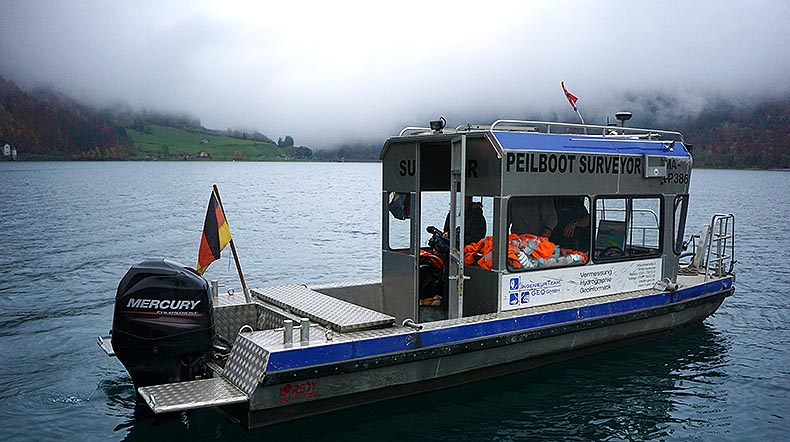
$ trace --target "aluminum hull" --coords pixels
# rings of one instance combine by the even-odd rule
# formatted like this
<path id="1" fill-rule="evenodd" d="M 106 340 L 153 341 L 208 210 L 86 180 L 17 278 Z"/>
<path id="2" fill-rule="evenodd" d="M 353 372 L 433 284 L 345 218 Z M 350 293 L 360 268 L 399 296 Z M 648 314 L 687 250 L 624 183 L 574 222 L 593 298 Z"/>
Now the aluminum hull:
<path id="1" fill-rule="evenodd" d="M 357 406 L 373 402 L 430 391 L 521 371 L 564 360 L 658 338 L 703 320 L 716 311 L 726 297 L 732 294 L 734 288 L 730 287 L 703 296 L 655 308 L 550 326 L 528 331 L 490 337 L 428 349 L 371 358 L 309 369 L 293 370 L 266 377 L 250 398 L 249 403 L 227 408 L 250 429 Z M 318 386 L 318 397 L 314 400 L 297 400 L 285 404 L 279 400 L 284 385 L 296 385 L 303 382 L 315 382 Z"/>

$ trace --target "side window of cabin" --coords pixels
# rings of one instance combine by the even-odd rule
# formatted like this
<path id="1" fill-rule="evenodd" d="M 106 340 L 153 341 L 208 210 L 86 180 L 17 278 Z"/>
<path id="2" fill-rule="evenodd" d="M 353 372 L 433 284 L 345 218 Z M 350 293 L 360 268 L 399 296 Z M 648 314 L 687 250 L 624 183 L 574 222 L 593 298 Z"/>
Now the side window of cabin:
<path id="1" fill-rule="evenodd" d="M 593 256 L 595 261 L 604 261 L 659 256 L 661 251 L 660 243 L 661 225 L 661 199 L 656 197 L 630 197 L 626 198 L 600 198 L 596 200 L 595 205 L 596 212 L 595 223 L 594 249 Z"/>
<path id="2" fill-rule="evenodd" d="M 433 235 L 426 230 L 432 226 L 442 232 L 443 227 L 443 223 L 448 213 L 449 202 L 449 197 L 450 193 L 446 191 L 423 191 L 420 196 L 421 204 L 421 208 L 420 212 L 421 216 L 420 231 L 420 247 L 425 247 Z"/>
<path id="3" fill-rule="evenodd" d="M 509 235 L 507 239 L 507 262 L 509 271 L 524 271 L 586 264 L 589 260 L 590 238 L 590 197 L 579 195 L 559 197 L 512 197 L 508 204 L 508 223 Z"/>
<path id="4" fill-rule="evenodd" d="M 474 195 L 467 195 L 462 202 L 460 196 L 456 202 L 456 210 L 454 214 L 450 214 L 450 192 L 425 192 L 421 194 L 422 207 L 421 214 L 422 218 L 420 246 L 432 252 L 444 260 L 448 257 L 451 218 L 455 218 L 456 230 L 456 238 L 460 239 L 460 218 L 463 209 L 465 226 L 463 233 L 465 246 L 472 244 L 477 246 L 480 241 L 493 234 L 493 198 Z M 437 239 L 427 230 L 431 226 L 435 227 L 442 237 Z M 475 261 L 469 261 L 466 265 L 477 265 L 481 256 L 478 256 Z"/>
<path id="5" fill-rule="evenodd" d="M 678 255 L 683 252 L 683 244 L 685 233 L 685 228 L 689 195 L 678 195 L 674 201 L 674 210 L 673 239 L 674 237 L 673 245 L 674 253 Z"/>
<path id="6" fill-rule="evenodd" d="M 390 250 L 404 251 L 409 251 L 410 247 L 411 208 L 412 196 L 408 193 L 402 193 L 390 192 L 388 196 L 388 207 L 389 211 L 388 220 L 388 245 Z"/>
<path id="7" fill-rule="evenodd" d="M 474 195 L 467 195 L 463 203 L 459 198 L 456 202 L 456 211 L 454 215 L 456 226 L 460 225 L 461 211 L 463 207 L 465 220 L 464 239 L 465 245 L 478 242 L 493 232 L 492 222 L 493 218 L 493 198 Z M 421 228 L 421 245 L 425 246 L 433 235 L 427 231 L 427 226 L 434 226 L 440 231 L 449 235 L 449 227 L 451 223 L 450 215 L 449 192 L 422 192 L 423 209 L 421 213 L 423 218 Z M 456 227 L 456 235 L 460 235 L 460 229 Z"/>

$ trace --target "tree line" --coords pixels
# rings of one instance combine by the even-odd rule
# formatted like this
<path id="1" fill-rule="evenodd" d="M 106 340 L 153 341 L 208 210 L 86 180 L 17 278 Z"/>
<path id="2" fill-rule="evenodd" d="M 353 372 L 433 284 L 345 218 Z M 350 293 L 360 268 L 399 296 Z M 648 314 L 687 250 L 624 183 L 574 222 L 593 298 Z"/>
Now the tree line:
<path id="1" fill-rule="evenodd" d="M 222 131 L 203 128 L 199 119 L 187 114 L 169 114 L 146 111 L 134 112 L 128 107 L 98 110 L 50 89 L 39 89 L 29 92 L 22 91 L 15 83 L 0 76 L 0 145 L 8 143 L 17 148 L 21 159 L 120 160 L 134 158 L 138 155 L 126 128 L 145 133 L 150 125 L 169 126 L 203 133 L 271 143 L 283 148 L 293 148 L 297 158 L 313 158 L 313 152 L 307 147 L 295 147 L 293 136 L 280 137 L 276 142 L 260 132 L 249 132 L 230 129 Z M 668 126 L 683 133 L 686 141 L 693 144 L 693 156 L 696 167 L 726 168 L 790 168 L 790 97 L 783 97 L 747 105 L 740 105 L 721 99 L 713 99 L 699 114 L 680 120 L 675 119 L 669 124 L 651 121 L 661 114 L 661 110 L 673 107 L 672 99 L 664 97 L 645 98 L 648 103 L 642 103 L 647 111 L 640 116 L 642 127 Z M 316 157 L 327 160 L 377 160 L 381 143 L 344 143 L 316 153 Z"/>
<path id="2" fill-rule="evenodd" d="M 721 101 L 711 103 L 697 116 L 680 125 L 680 129 L 686 140 L 694 145 L 692 153 L 695 167 L 724 168 L 735 168 L 786 169 L 790 168 L 790 99 L 777 99 L 744 107 Z"/>
<path id="3" fill-rule="evenodd" d="M 131 138 L 127 135 L 125 128 L 116 123 L 111 113 L 98 111 L 50 89 L 40 89 L 30 93 L 24 92 L 14 83 L 0 76 L 0 143 L 7 143 L 17 147 L 20 157 L 28 159 L 59 159 L 94 160 L 127 159 L 134 151 Z"/>

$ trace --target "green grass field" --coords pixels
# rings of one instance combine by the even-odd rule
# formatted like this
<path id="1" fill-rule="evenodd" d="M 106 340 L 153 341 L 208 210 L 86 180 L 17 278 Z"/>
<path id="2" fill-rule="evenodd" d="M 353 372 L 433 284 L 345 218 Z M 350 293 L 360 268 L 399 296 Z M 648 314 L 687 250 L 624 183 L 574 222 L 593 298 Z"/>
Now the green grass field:
<path id="1" fill-rule="evenodd" d="M 245 140 L 201 132 L 156 125 L 146 126 L 150 133 L 143 133 L 130 128 L 126 129 L 128 135 L 132 138 L 134 147 L 139 151 L 141 157 L 149 156 L 161 159 L 182 159 L 187 155 L 194 158 L 204 151 L 209 153 L 213 159 L 234 159 L 257 160 L 261 154 L 265 154 L 265 159 L 277 159 L 279 155 L 289 155 L 291 148 L 281 148 L 274 144 L 257 141 Z M 162 157 L 165 150 L 162 146 L 167 146 L 168 158 Z M 209 143 L 201 144 L 202 139 L 208 139 Z"/>

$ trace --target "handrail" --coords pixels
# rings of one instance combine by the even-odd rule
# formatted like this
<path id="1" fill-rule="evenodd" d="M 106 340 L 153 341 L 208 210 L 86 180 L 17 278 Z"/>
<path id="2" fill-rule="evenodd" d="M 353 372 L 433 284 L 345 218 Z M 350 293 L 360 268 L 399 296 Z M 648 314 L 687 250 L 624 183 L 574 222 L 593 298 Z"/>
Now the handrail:
<path id="1" fill-rule="evenodd" d="M 421 127 L 404 127 L 406 128 L 402 129 L 398 136 L 403 136 L 406 132 L 413 131 L 427 131 L 433 134 L 433 130 L 431 128 Z"/>
<path id="2" fill-rule="evenodd" d="M 711 227 L 708 232 L 705 256 L 705 281 L 707 281 L 710 273 L 712 263 L 714 263 L 713 267 L 714 275 L 721 277 L 731 273 L 736 262 L 735 257 L 735 219 L 734 214 L 729 214 L 717 213 L 713 215 L 711 222 Z M 713 250 L 713 243 L 716 243 L 716 251 Z M 729 263 L 729 268 L 725 271 L 724 267 Z"/>
<path id="3" fill-rule="evenodd" d="M 683 136 L 680 132 L 619 126 L 606 126 L 585 124 L 522 120 L 505 120 L 496 120 L 491 126 L 489 130 L 494 131 L 497 125 L 505 125 L 507 124 L 519 126 L 529 125 L 532 126 L 547 126 L 547 133 L 551 133 L 551 126 L 580 129 L 599 129 L 602 131 L 601 136 L 606 137 L 621 137 L 629 132 L 640 134 L 644 135 L 651 139 L 658 134 L 676 137 L 683 143 Z M 610 134 L 611 130 L 617 132 L 616 134 Z"/>
<path id="4" fill-rule="evenodd" d="M 587 124 L 570 123 L 524 120 L 520 120 L 501 119 L 495 121 L 490 125 L 469 124 L 463 125 L 459 125 L 455 128 L 455 132 L 469 131 L 474 130 L 479 131 L 512 130 L 514 129 L 497 128 L 497 126 L 511 125 L 512 126 L 531 126 L 533 130 L 520 130 L 532 132 L 537 130 L 537 126 L 546 126 L 546 133 L 550 134 L 552 126 L 557 127 L 579 129 L 584 130 L 584 134 L 580 133 L 575 135 L 587 135 L 587 129 L 597 129 L 602 132 L 598 135 L 590 135 L 593 136 L 607 138 L 628 138 L 635 137 L 645 138 L 648 140 L 657 140 L 661 135 L 668 136 L 670 140 L 674 139 L 684 142 L 683 135 L 679 132 L 662 130 L 631 127 L 615 126 L 607 126 Z M 409 126 L 401 130 L 398 136 L 403 136 L 410 131 L 417 131 L 433 133 L 432 129 L 425 127 L 413 127 Z"/>
<path id="5" fill-rule="evenodd" d="M 689 254 L 694 257 L 681 271 L 704 275 L 704 282 L 713 276 L 721 277 L 732 274 L 736 262 L 735 257 L 735 218 L 733 214 L 716 213 L 712 217 L 710 224 L 704 224 L 700 233 L 692 235 L 689 240 L 684 243 L 684 250 L 690 244 L 695 251 Z M 690 256 L 684 253 L 681 258 Z"/>
<path id="6" fill-rule="evenodd" d="M 642 232 L 642 240 L 641 245 L 646 246 L 647 244 L 646 231 L 654 231 L 658 234 L 660 234 L 660 226 L 658 214 L 654 210 L 647 208 L 638 208 L 632 209 L 632 213 L 640 213 L 652 215 L 653 219 L 655 222 L 655 226 L 643 225 L 635 225 L 632 216 L 632 223 L 628 232 L 638 230 Z M 626 212 L 626 209 L 622 208 L 596 208 L 596 215 L 598 218 L 605 217 L 606 212 Z M 658 242 L 660 239 L 656 238 Z"/>

